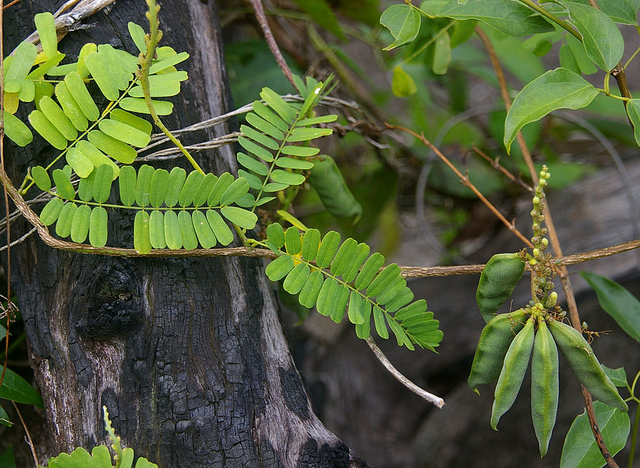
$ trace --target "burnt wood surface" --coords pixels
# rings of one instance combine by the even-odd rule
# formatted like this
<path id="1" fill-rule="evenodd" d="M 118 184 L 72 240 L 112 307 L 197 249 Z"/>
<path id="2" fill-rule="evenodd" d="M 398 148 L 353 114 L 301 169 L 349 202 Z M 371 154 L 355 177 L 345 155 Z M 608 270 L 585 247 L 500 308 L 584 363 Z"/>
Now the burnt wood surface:
<path id="1" fill-rule="evenodd" d="M 101 406 L 107 405 L 114 425 L 124 444 L 162 467 L 335 467 L 364 466 L 337 437 L 325 429 L 312 410 L 279 323 L 277 306 L 260 260 L 244 258 L 206 259 L 129 259 L 75 254 L 49 249 L 35 235 L 12 250 L 12 278 L 25 325 L 36 381 L 45 401 L 48 445 L 38 445 L 41 458 L 79 446 L 89 447 L 106 441 Z M 216 4 L 212 0 L 159 1 L 163 45 L 171 45 L 178 51 L 188 50 L 191 57 L 185 65 L 190 77 L 180 96 L 174 99 L 175 112 L 164 120 L 169 128 L 179 128 L 223 113 L 231 108 L 225 73 Z M 144 0 L 122 1 L 84 21 L 88 28 L 68 34 L 59 47 L 71 60 L 87 40 L 136 51 L 127 33 L 127 21 L 133 21 L 148 29 Z M 10 50 L 33 30 L 33 15 L 42 11 L 55 11 L 63 1 L 24 0 L 5 13 L 5 50 Z M 37 136 L 35 143 L 22 150 L 7 144 L 13 181 L 22 180 L 28 166 L 49 162 L 53 154 Z M 218 172 L 235 169 L 233 149 L 229 147 L 196 155 L 204 170 Z M 110 245 L 132 242 L 131 224 L 111 211 Z M 194 138 L 209 138 L 229 132 L 228 126 L 220 125 Z M 25 223 L 15 223 L 13 236 L 25 231 Z"/>

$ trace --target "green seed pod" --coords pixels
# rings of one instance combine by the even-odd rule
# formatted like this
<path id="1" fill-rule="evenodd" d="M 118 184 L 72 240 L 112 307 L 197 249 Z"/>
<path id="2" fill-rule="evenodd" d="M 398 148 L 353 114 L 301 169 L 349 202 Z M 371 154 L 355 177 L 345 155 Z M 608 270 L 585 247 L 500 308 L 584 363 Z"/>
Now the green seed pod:
<path id="1" fill-rule="evenodd" d="M 531 385 L 531 401 L 532 419 L 536 436 L 538 440 L 541 457 L 546 454 L 556 420 L 559 397 L 559 370 L 557 346 L 544 319 L 541 319 L 535 337 L 532 358 Z"/>
<path id="2" fill-rule="evenodd" d="M 504 253 L 494 255 L 487 263 L 481 274 L 477 291 L 476 298 L 478 305 L 483 317 L 487 323 L 491 320 L 498 309 L 511 295 L 515 287 L 520 280 L 524 270 L 524 264 L 519 253 Z"/>
<path id="3" fill-rule="evenodd" d="M 478 394 L 477 386 L 483 384 L 488 384 L 498 379 L 501 371 L 505 355 L 511 343 L 518 332 L 523 328 L 525 313 L 523 308 L 508 314 L 500 314 L 496 316 L 483 328 L 476 350 L 468 381 L 469 387 Z"/>
<path id="4" fill-rule="evenodd" d="M 333 159 L 329 156 L 322 155 L 312 159 L 314 166 L 309 172 L 308 182 L 317 192 L 324 206 L 331 215 L 342 218 L 356 215 L 359 218 L 362 213 L 362 208 L 349 189 L 344 179 L 340 170 Z"/>
<path id="5" fill-rule="evenodd" d="M 594 399 L 615 407 L 624 412 L 628 411 L 628 406 L 620 396 L 616 387 L 606 375 L 592 349 L 581 333 L 570 326 L 558 321 L 550 321 L 549 328 L 557 344 L 567 360 L 574 373 L 584 386 L 591 394 Z"/>
<path id="6" fill-rule="evenodd" d="M 522 384 L 529 362 L 534 342 L 534 320 L 531 316 L 527 321 L 525 327 L 518 333 L 508 349 L 498 381 L 495 389 L 490 426 L 497 431 L 497 425 L 500 419 L 512 406 L 516 398 Z"/>

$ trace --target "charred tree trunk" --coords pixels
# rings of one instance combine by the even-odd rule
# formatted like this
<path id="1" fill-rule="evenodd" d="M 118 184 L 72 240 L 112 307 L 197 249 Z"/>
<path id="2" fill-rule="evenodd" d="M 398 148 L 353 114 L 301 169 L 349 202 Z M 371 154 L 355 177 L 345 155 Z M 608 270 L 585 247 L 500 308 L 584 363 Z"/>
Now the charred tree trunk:
<path id="1" fill-rule="evenodd" d="M 366 466 L 315 417 L 278 321 L 277 307 L 259 260 L 244 258 L 222 259 L 129 259 L 73 254 L 50 249 L 34 236 L 13 249 L 12 276 L 28 337 L 37 383 L 45 401 L 50 445 L 46 450 L 47 457 L 79 446 L 89 447 L 105 441 L 101 408 L 105 404 L 125 445 L 163 467 L 313 466 L 318 467 Z M 163 44 L 191 53 L 187 66 L 190 78 L 175 104 L 174 114 L 165 120 L 169 128 L 178 128 L 223 113 L 230 108 L 215 1 L 179 0 L 160 2 Z M 59 48 L 73 58 L 83 42 L 107 43 L 135 51 L 127 32 L 127 21 L 133 21 L 146 27 L 144 0 L 121 1 L 90 19 L 91 28 L 69 34 Z M 24 0 L 6 11 L 5 50 L 10 50 L 33 30 L 33 14 L 58 8 L 64 1 Z M 48 149 L 35 143 L 24 150 L 9 148 L 14 181 L 23 180 L 28 165 L 45 163 Z M 202 167 L 211 171 L 235 170 L 231 148 L 198 154 Z M 111 227 L 109 243 L 130 242 L 132 235 L 124 223 Z M 228 129 L 221 125 L 204 136 L 226 133 Z M 27 227 L 16 222 L 14 238 Z"/>

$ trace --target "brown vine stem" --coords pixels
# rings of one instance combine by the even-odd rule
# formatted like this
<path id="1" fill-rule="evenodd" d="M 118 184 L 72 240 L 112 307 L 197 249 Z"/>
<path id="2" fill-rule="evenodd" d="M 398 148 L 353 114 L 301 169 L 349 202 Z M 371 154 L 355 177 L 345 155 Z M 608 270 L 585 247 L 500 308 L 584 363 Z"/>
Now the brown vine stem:
<path id="1" fill-rule="evenodd" d="M 407 128 L 386 123 L 386 127 L 390 129 L 400 130 L 411 135 L 420 140 L 423 144 L 427 146 L 460 178 L 462 184 L 472 190 L 473 192 L 508 229 L 512 232 L 528 246 L 532 248 L 533 244 L 516 228 L 513 222 L 509 222 L 493 205 L 469 180 L 468 176 L 462 174 L 441 151 L 432 144 L 423 134 L 419 134 Z"/>
<path id="2" fill-rule="evenodd" d="M 567 303 L 572 324 L 575 329 L 582 333 L 581 323 L 575 298 L 566 266 L 559 262 L 556 271 L 561 280 Z M 499 82 L 501 92 L 507 113 L 511 105 L 511 101 L 503 71 L 498 57 L 489 39 L 480 29 L 475 28 L 488 53 Z M 602 437 L 598 437 L 599 431 L 591 397 L 588 391 L 583 388 L 583 395 L 589 421 L 598 447 L 611 468 L 618 468 L 617 464 L 611 457 Z M 545 222 L 548 232 L 549 240 L 556 257 L 562 257 L 562 250 L 553 221 L 549 207 L 548 201 L 544 209 Z M 538 175 L 534 165 L 532 157 L 521 132 L 517 132 L 517 140 L 535 186 L 538 182 Z"/>
<path id="3" fill-rule="evenodd" d="M 292 73 L 278 46 L 268 23 L 266 15 L 262 4 L 262 0 L 250 0 L 250 4 L 254 10 L 256 18 L 263 32 L 265 39 L 281 70 L 291 84 L 293 85 L 294 89 L 297 89 Z"/>

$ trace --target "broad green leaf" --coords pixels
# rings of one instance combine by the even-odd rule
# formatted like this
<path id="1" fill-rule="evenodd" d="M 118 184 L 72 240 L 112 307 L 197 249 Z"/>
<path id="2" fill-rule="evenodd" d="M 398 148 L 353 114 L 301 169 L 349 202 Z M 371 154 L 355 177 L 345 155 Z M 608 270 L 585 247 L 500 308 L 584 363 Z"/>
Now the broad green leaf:
<path id="1" fill-rule="evenodd" d="M 289 255 L 283 255 L 270 262 L 266 267 L 265 272 L 271 281 L 278 281 L 285 277 L 294 267 L 294 261 Z"/>
<path id="2" fill-rule="evenodd" d="M 625 369 L 622 367 L 615 369 L 609 368 L 603 365 L 602 367 L 605 373 L 616 387 L 620 387 L 625 388 L 628 384 L 628 382 Z"/>
<path id="3" fill-rule="evenodd" d="M 18 118 L 5 110 L 3 111 L 4 123 L 4 130 L 7 137 L 19 146 L 23 147 L 29 144 L 33 139 L 33 135 L 28 127 Z"/>
<path id="4" fill-rule="evenodd" d="M 549 71 L 525 86 L 515 98 L 505 121 L 505 128 L 504 143 L 508 152 L 519 130 L 526 124 L 540 119 L 555 110 L 563 108 L 574 109 L 580 109 L 586 107 L 598 95 L 599 91 L 580 76 L 569 70 L 561 68 Z"/>
<path id="5" fill-rule="evenodd" d="M 180 227 L 183 245 L 186 250 L 192 250 L 198 247 L 198 242 L 197 238 L 192 221 L 190 212 L 186 211 L 180 211 L 178 214 L 178 220 Z"/>
<path id="6" fill-rule="evenodd" d="M 249 187 L 248 182 L 244 178 L 240 177 L 232 182 L 226 189 L 223 193 L 220 199 L 219 203 L 222 205 L 228 205 L 233 203 L 239 198 L 249 191 Z"/>
<path id="7" fill-rule="evenodd" d="M 331 263 L 340 245 L 341 237 L 339 233 L 335 231 L 329 231 L 323 238 L 320 245 L 316 259 L 316 264 L 321 268 L 327 268 Z"/>
<path id="8" fill-rule="evenodd" d="M 94 166 L 92 162 L 78 149 L 72 146 L 67 152 L 65 157 L 66 161 L 73 169 L 75 173 L 82 178 L 85 178 L 89 176 L 93 170 Z"/>
<path id="9" fill-rule="evenodd" d="M 565 2 L 574 23 L 583 38 L 583 44 L 589 58 L 604 71 L 609 71 L 613 69 L 621 59 L 624 51 L 624 40 L 617 26 L 609 16 L 600 10 L 587 5 L 576 3 Z"/>
<path id="10" fill-rule="evenodd" d="M 180 194 L 185 182 L 187 175 L 186 171 L 183 169 L 178 167 L 174 167 L 170 173 L 166 195 L 165 200 L 165 204 L 169 207 L 173 207 L 178 203 Z"/>
<path id="11" fill-rule="evenodd" d="M 277 183 L 280 183 L 288 185 L 300 185 L 305 182 L 306 178 L 304 175 L 298 173 L 290 172 L 280 169 L 274 169 L 270 175 L 271 180 Z"/>
<path id="12" fill-rule="evenodd" d="M 36 46 L 28 42 L 21 42 L 16 48 L 13 54 L 13 58 L 9 67 L 3 71 L 5 72 L 4 78 L 5 82 L 14 80 L 18 81 L 22 81 L 26 78 L 36 59 L 37 54 L 37 50 Z"/>
<path id="13" fill-rule="evenodd" d="M 257 216 L 252 212 L 239 207 L 231 206 L 225 206 L 220 209 L 220 211 L 223 216 L 234 224 L 244 229 L 249 230 L 254 228 L 257 222 Z"/>
<path id="14" fill-rule="evenodd" d="M 177 250 L 182 248 L 182 236 L 177 214 L 171 210 L 165 212 L 164 217 L 165 240 L 168 248 L 173 250 Z"/>
<path id="15" fill-rule="evenodd" d="M 136 147 L 142 148 L 148 145 L 150 140 L 150 135 L 138 129 L 126 124 L 113 119 L 104 119 L 99 122 L 99 127 L 101 131 L 115 139 Z"/>
<path id="16" fill-rule="evenodd" d="M 106 134 L 99 130 L 93 130 L 89 132 L 88 139 L 94 146 L 112 158 L 124 164 L 131 164 L 135 159 L 137 155 L 136 150 L 130 146 Z"/>
<path id="17" fill-rule="evenodd" d="M 50 190 L 51 186 L 51 180 L 45 168 L 41 166 L 36 166 L 31 169 L 31 175 L 33 179 L 36 184 L 41 190 L 46 191 Z"/>
<path id="18" fill-rule="evenodd" d="M 598 4 L 602 12 L 608 15 L 614 22 L 635 26 L 637 25 L 636 16 L 636 9 L 630 0 L 598 0 Z"/>
<path id="19" fill-rule="evenodd" d="M 24 80 L 22 84 L 18 93 L 18 100 L 25 102 L 32 102 L 35 98 L 35 82 L 28 80 Z"/>
<path id="20" fill-rule="evenodd" d="M 120 107 L 125 110 L 132 112 L 144 114 L 150 114 L 150 111 L 144 99 L 140 98 L 126 97 L 120 101 Z M 158 115 L 170 115 L 173 110 L 173 103 L 166 101 L 152 100 L 152 104 L 155 110 Z"/>
<path id="21" fill-rule="evenodd" d="M 355 281 L 355 287 L 360 290 L 367 288 L 385 262 L 385 257 L 375 251 L 367 260 L 358 274 Z"/>
<path id="22" fill-rule="evenodd" d="M 63 81 L 56 85 L 55 92 L 57 98 L 66 116 L 78 131 L 85 131 L 88 127 L 88 121 L 84 113 L 71 94 L 66 83 Z"/>
<path id="23" fill-rule="evenodd" d="M 577 74 L 581 74 L 581 70 L 576 58 L 568 44 L 566 42 L 562 44 L 559 52 L 559 56 L 560 66 L 573 72 Z"/>
<path id="24" fill-rule="evenodd" d="M 207 221 L 209 222 L 210 226 L 218 241 L 221 245 L 225 246 L 229 244 L 233 241 L 233 234 L 231 230 L 227 224 L 222 218 L 218 212 L 214 210 L 208 210 L 206 214 Z"/>
<path id="25" fill-rule="evenodd" d="M 213 248 L 216 244 L 216 238 L 204 214 L 201 211 L 197 210 L 192 213 L 192 218 L 193 226 L 195 230 L 198 240 L 201 246 L 206 249 Z"/>
<path id="26" fill-rule="evenodd" d="M 120 173 L 120 167 L 115 164 L 112 160 L 105 155 L 91 143 L 85 140 L 80 140 L 75 147 L 81 151 L 93 164 L 96 168 L 102 165 L 107 165 L 111 167 L 112 171 L 112 180 L 116 179 Z"/>
<path id="27" fill-rule="evenodd" d="M 54 16 L 49 12 L 45 12 L 43 13 L 39 13 L 34 16 L 34 20 L 43 50 L 47 58 L 51 58 L 57 55 L 57 37 Z"/>
<path id="28" fill-rule="evenodd" d="M 500 0 L 468 0 L 465 2 L 451 1 L 437 12 L 437 16 L 463 20 L 476 20 L 488 25 L 508 35 L 520 37 L 538 33 L 550 32 L 555 29 L 550 23 L 520 2 Z"/>
<path id="29" fill-rule="evenodd" d="M 139 168 L 138 173 L 136 184 L 136 204 L 141 207 L 149 205 L 150 198 L 151 186 L 152 178 L 154 174 L 154 168 L 150 166 L 145 164 Z"/>
<path id="30" fill-rule="evenodd" d="M 604 311 L 611 316 L 622 329 L 631 337 L 640 343 L 640 302 L 628 290 L 618 283 L 605 277 L 589 272 L 581 272 L 581 276 L 586 280 L 596 293 L 599 302 Z"/>
<path id="31" fill-rule="evenodd" d="M 49 226 L 56 222 L 62 209 L 64 205 L 64 201 L 56 196 L 48 202 L 43 209 L 40 215 L 40 220 L 45 226 Z"/>
<path id="32" fill-rule="evenodd" d="M 313 21 L 342 40 L 346 40 L 346 37 L 334 13 L 332 6 L 329 5 L 326 0 L 294 0 L 295 4 L 308 14 Z"/>
<path id="33" fill-rule="evenodd" d="M 134 220 L 134 247 L 137 253 L 149 253 L 152 247 L 149 234 L 150 227 L 149 226 L 149 214 L 145 211 L 138 211 Z"/>
<path id="34" fill-rule="evenodd" d="M 4 378 L 0 387 L 0 397 L 14 402 L 19 403 L 36 406 L 43 409 L 43 402 L 40 395 L 26 380 L 9 368 L 6 368 Z"/>
<path id="35" fill-rule="evenodd" d="M 272 243 L 277 248 L 282 248 L 285 244 L 285 233 L 282 227 L 279 223 L 272 223 L 267 227 L 266 232 L 268 241 Z"/>
<path id="36" fill-rule="evenodd" d="M 15 460 L 13 460 L 13 454 L 12 447 L 10 446 L 0 454 L 0 468 L 15 468 Z M 2 406 L 0 406 L 0 424 L 10 428 L 13 424 L 8 415 Z"/>
<path id="37" fill-rule="evenodd" d="M 91 208 L 86 205 L 80 205 L 76 211 L 73 220 L 71 231 L 71 241 L 79 243 L 83 243 L 87 238 L 90 226 Z"/>
<path id="38" fill-rule="evenodd" d="M 169 178 L 169 172 L 164 169 L 156 169 L 153 173 L 151 180 L 149 198 L 149 202 L 153 207 L 158 208 L 163 204 L 166 194 Z"/>
<path id="39" fill-rule="evenodd" d="M 403 69 L 401 65 L 397 65 L 393 70 L 392 83 L 392 91 L 395 96 L 400 97 L 407 97 L 412 95 L 417 92 L 417 87 L 412 77 Z"/>
<path id="40" fill-rule="evenodd" d="M 108 234 L 108 215 L 106 210 L 103 206 L 93 207 L 90 221 L 89 240 L 91 245 L 95 247 L 103 247 L 106 245 Z"/>
<path id="41" fill-rule="evenodd" d="M 104 467 L 107 468 L 111 468 L 112 464 L 111 455 L 108 448 L 104 445 L 98 445 L 93 448 L 91 453 L 94 461 L 95 468 L 100 468 Z"/>
<path id="42" fill-rule="evenodd" d="M 309 277 L 310 273 L 310 266 L 304 263 L 300 263 L 294 267 L 286 277 L 283 283 L 284 290 L 294 295 L 298 294 L 306 283 Z"/>
<path id="43" fill-rule="evenodd" d="M 152 64 L 149 70 L 150 75 L 152 75 L 160 72 L 180 63 L 189 58 L 189 54 L 186 52 L 182 52 L 177 54 L 170 56 Z"/>
<path id="44" fill-rule="evenodd" d="M 434 45 L 434 52 L 432 70 L 435 75 L 442 75 L 446 74 L 451 60 L 451 46 L 449 33 L 446 31 L 440 35 Z"/>
<path id="45" fill-rule="evenodd" d="M 392 5 L 383 12 L 380 18 L 380 23 L 388 29 L 394 38 L 394 42 L 382 50 L 390 50 L 413 41 L 417 36 L 420 29 L 421 20 L 420 13 L 414 8 L 406 4 L 404 5 Z"/>
<path id="46" fill-rule="evenodd" d="M 63 170 L 59 169 L 55 169 L 53 172 L 53 179 L 56 185 L 56 191 L 59 196 L 65 199 L 69 200 L 73 200 L 75 197 L 75 191 L 70 181 L 69 177 Z"/>
<path id="47" fill-rule="evenodd" d="M 93 196 L 96 202 L 101 203 L 105 203 L 108 199 L 110 195 L 113 178 L 112 169 L 109 165 L 101 165 L 96 168 L 93 190 Z"/>
<path id="48" fill-rule="evenodd" d="M 164 249 L 166 246 L 164 217 L 162 212 L 158 210 L 151 211 L 149 218 L 149 236 L 152 247 L 156 249 Z"/>
<path id="49" fill-rule="evenodd" d="M 310 308 L 316 304 L 319 294 L 324 283 L 324 276 L 322 272 L 318 270 L 313 270 L 310 275 L 299 294 L 298 299 L 301 305 Z"/>
<path id="50" fill-rule="evenodd" d="M 55 148 L 59 150 L 64 150 L 67 146 L 67 140 L 53 124 L 48 119 L 42 111 L 38 110 L 33 110 L 28 117 L 29 121 L 34 129 L 50 144 Z"/>
<path id="51" fill-rule="evenodd" d="M 142 457 L 139 457 L 137 461 L 135 467 L 136 468 L 158 468 L 158 467 L 155 463 L 149 462 L 146 458 Z"/>
<path id="52" fill-rule="evenodd" d="M 565 438 L 560 463 L 560 468 L 599 468 L 607 465 L 595 441 L 586 412 L 584 412 L 574 420 Z M 594 401 L 593 404 L 599 428 L 610 454 L 614 456 L 625 446 L 630 430 L 630 423 L 629 416 L 618 409 L 607 405 L 599 401 Z"/>
<path id="53" fill-rule="evenodd" d="M 73 98 L 80 108 L 85 116 L 90 121 L 95 121 L 99 118 L 100 114 L 98 109 L 87 89 L 80 75 L 76 72 L 71 72 L 65 76 L 64 81 L 66 83 L 67 87 Z"/>
<path id="54" fill-rule="evenodd" d="M 640 146 L 640 99 L 633 99 L 629 101 L 628 100 L 626 108 L 627 114 L 633 126 L 635 140 L 636 144 Z"/>

